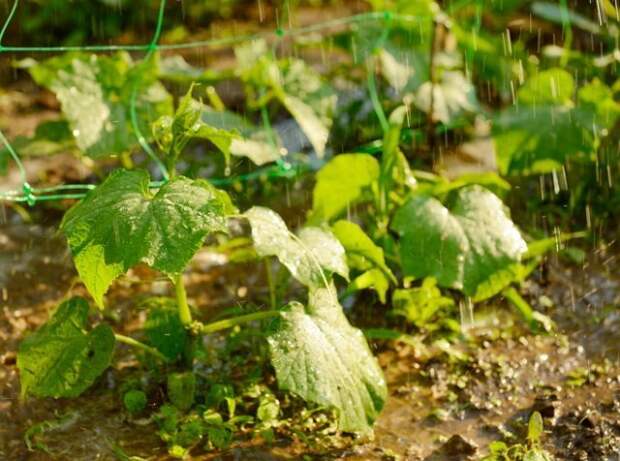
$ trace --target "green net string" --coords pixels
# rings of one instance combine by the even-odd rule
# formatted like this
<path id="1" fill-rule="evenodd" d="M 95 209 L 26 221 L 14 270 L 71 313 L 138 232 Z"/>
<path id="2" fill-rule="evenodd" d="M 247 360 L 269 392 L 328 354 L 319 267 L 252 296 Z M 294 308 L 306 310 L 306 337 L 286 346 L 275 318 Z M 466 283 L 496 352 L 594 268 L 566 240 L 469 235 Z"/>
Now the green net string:
<path id="1" fill-rule="evenodd" d="M 376 43 L 375 51 L 381 49 L 388 37 L 394 20 L 414 23 L 424 18 L 385 12 L 370 12 L 334 19 L 303 27 L 285 29 L 279 26 L 274 32 L 264 32 L 224 38 L 218 38 L 174 44 L 159 44 L 165 16 L 165 0 L 160 0 L 156 25 L 151 41 L 147 44 L 67 46 L 40 47 L 36 46 L 7 46 L 2 44 L 6 32 L 17 11 L 19 0 L 15 0 L 0 31 L 0 53 L 58 53 L 74 51 L 101 52 L 128 51 L 145 52 L 145 62 L 157 51 L 176 50 L 206 47 L 229 46 L 262 38 L 269 39 L 275 37 L 276 43 L 286 36 L 294 36 L 307 34 L 341 26 L 346 26 L 371 21 L 384 21 L 385 28 Z M 97 186 L 89 184 L 66 184 L 42 188 L 34 188 L 27 181 L 26 170 L 18 154 L 0 129 L 0 141 L 5 147 L 18 169 L 22 185 L 21 190 L 17 190 L 0 193 L 0 201 L 23 203 L 33 206 L 39 202 L 73 199 L 80 199 Z M 250 173 L 221 178 L 210 178 L 211 182 L 216 185 L 229 185 L 235 182 L 242 182 L 256 180 L 262 178 L 293 178 L 308 170 L 306 165 L 292 165 L 280 158 L 275 165 L 259 168 Z M 142 133 L 139 126 L 136 106 L 138 93 L 136 88 L 132 94 L 130 105 L 130 115 L 132 128 L 141 147 L 158 168 L 164 180 L 151 182 L 150 188 L 159 188 L 168 181 L 168 173 L 165 167 Z M 383 130 L 387 129 L 387 119 L 381 105 L 377 92 L 374 70 L 368 72 L 368 89 L 374 109 Z M 275 135 L 270 123 L 267 111 L 263 106 L 261 113 L 263 124 L 275 148 Z M 359 150 L 371 150 L 375 152 L 381 147 L 363 147 Z"/>

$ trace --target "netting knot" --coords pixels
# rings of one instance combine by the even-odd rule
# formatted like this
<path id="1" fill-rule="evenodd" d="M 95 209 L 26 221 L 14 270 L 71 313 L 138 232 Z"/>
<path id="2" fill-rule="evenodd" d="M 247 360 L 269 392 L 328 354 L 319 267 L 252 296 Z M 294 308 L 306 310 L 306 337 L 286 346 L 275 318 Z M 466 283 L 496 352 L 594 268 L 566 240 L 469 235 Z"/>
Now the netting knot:
<path id="1" fill-rule="evenodd" d="M 34 196 L 32 185 L 31 187 L 29 183 L 25 182 L 22 187 L 22 192 L 27 204 L 30 206 L 34 206 L 35 205 L 37 200 L 35 194 Z"/>

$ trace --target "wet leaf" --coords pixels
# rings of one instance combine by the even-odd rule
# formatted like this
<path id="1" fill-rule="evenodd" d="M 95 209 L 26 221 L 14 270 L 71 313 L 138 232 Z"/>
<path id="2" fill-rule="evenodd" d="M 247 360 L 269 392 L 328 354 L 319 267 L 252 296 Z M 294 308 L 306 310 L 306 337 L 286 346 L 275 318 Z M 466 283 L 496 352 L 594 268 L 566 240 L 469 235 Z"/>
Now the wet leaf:
<path id="1" fill-rule="evenodd" d="M 130 106 L 134 89 L 137 93 L 136 106 L 140 129 L 144 135 L 150 133 L 150 124 L 160 116 L 172 113 L 172 98 L 160 82 L 156 81 L 156 61 L 152 60 L 135 65 L 127 53 L 120 53 L 110 56 L 101 56 L 82 54 L 67 54 L 49 59 L 39 63 L 28 62 L 29 70 L 34 80 L 39 84 L 53 91 L 61 104 L 63 115 L 67 118 L 79 149 L 91 157 L 98 158 L 126 152 L 137 146 L 138 142 L 131 124 Z"/>
<path id="2" fill-rule="evenodd" d="M 590 156 L 595 153 L 602 138 L 609 135 L 609 131 L 620 117 L 620 104 L 614 100 L 613 91 L 598 80 L 594 80 L 580 88 L 575 102 L 570 99 L 574 90 L 574 84 L 571 76 L 564 71 L 557 70 L 542 72 L 534 79 L 536 83 L 523 85 L 517 96 L 522 105 L 503 110 L 494 120 L 493 131 L 498 166 L 501 174 L 530 173 L 545 173 L 559 168 L 569 159 L 578 155 Z"/>
<path id="3" fill-rule="evenodd" d="M 272 360 L 280 388 L 291 392 L 310 402 L 338 410 L 339 429 L 345 431 L 367 433 L 382 408 L 387 396 L 387 391 L 382 372 L 368 347 L 361 331 L 350 326 L 335 296 L 335 290 L 333 286 L 311 290 L 307 310 L 300 303 L 292 303 L 273 324 L 268 339 Z"/>
<path id="4" fill-rule="evenodd" d="M 373 157 L 367 154 L 340 154 L 327 163 L 316 175 L 317 181 L 313 191 L 313 206 L 309 220 L 311 223 L 327 222 L 341 214 L 350 206 L 361 199 L 363 194 L 379 177 L 380 171 L 379 162 Z"/>
<path id="5" fill-rule="evenodd" d="M 165 184 L 153 196 L 149 188 L 149 174 L 140 170 L 116 170 L 100 185 L 66 213 L 60 227 L 67 237 L 78 272 L 81 278 L 98 305 L 103 307 L 103 297 L 113 280 L 137 264 L 144 263 L 155 269 L 170 275 L 181 272 L 209 233 L 226 230 L 226 216 L 235 211 L 226 193 L 218 190 L 205 181 L 178 177 Z"/>
<path id="6" fill-rule="evenodd" d="M 324 286 L 327 280 L 322 270 L 328 271 L 327 277 L 331 273 L 337 273 L 348 280 L 348 269 L 345 257 L 345 250 L 330 230 L 316 227 L 307 227 L 301 230 L 298 237 L 291 233 L 280 216 L 272 210 L 261 207 L 254 207 L 244 213 L 252 228 L 252 236 L 257 253 L 261 256 L 276 256 L 289 270 L 296 279 L 307 286 Z"/>
<path id="7" fill-rule="evenodd" d="M 556 68 L 540 72 L 529 78 L 519 90 L 517 94 L 517 99 L 519 103 L 531 106 L 558 105 L 570 105 L 572 100 L 575 89 L 574 79 L 570 73 L 562 69 Z"/>
<path id="8" fill-rule="evenodd" d="M 385 296 L 390 283 L 397 283 L 395 278 L 392 272 L 386 264 L 384 256 L 383 249 L 375 244 L 364 232 L 361 227 L 351 221 L 341 220 L 332 225 L 332 230 L 346 251 L 348 267 L 364 272 L 352 282 L 352 288 L 358 289 L 373 288 L 379 295 L 380 300 L 384 303 L 386 299 Z"/>
<path id="9" fill-rule="evenodd" d="M 404 274 L 417 277 L 433 276 L 440 286 L 458 289 L 470 296 L 474 295 L 478 286 L 499 271 L 519 261 L 527 246 L 516 227 L 508 216 L 500 199 L 489 191 L 478 186 L 469 186 L 458 190 L 449 209 L 436 199 L 425 196 L 415 196 L 398 210 L 392 223 L 392 228 L 401 235 L 401 259 Z"/>
<path id="10" fill-rule="evenodd" d="M 164 152 L 177 158 L 192 139 L 202 139 L 210 141 L 225 157 L 228 162 L 231 155 L 249 158 L 255 164 L 260 165 L 278 160 L 282 154 L 278 146 L 272 146 L 268 141 L 266 135 L 247 122 L 242 123 L 236 115 L 228 112 L 217 113 L 192 97 L 193 86 L 181 100 L 174 116 L 163 116 L 153 124 L 154 137 Z"/>
<path id="11" fill-rule="evenodd" d="M 333 90 L 321 79 L 320 75 L 307 65 L 304 61 L 291 58 L 277 61 L 268 50 L 266 43 L 261 39 L 236 48 L 235 52 L 239 66 L 238 72 L 242 80 L 260 90 L 268 88 L 298 123 L 319 157 L 323 157 L 333 119 L 333 115 L 337 98 Z"/>
<path id="12" fill-rule="evenodd" d="M 19 348 L 17 363 L 20 373 L 22 396 L 31 395 L 42 397 L 76 397 L 86 390 L 109 365 L 111 360 L 115 341 L 112 329 L 107 325 L 101 324 L 90 331 L 86 331 L 89 306 L 85 299 L 75 297 L 62 303 L 48 322 L 37 331 L 23 340 Z"/>
<path id="13" fill-rule="evenodd" d="M 478 109 L 478 103 L 474 86 L 460 71 L 445 71 L 438 83 L 433 84 L 429 82 L 422 84 L 415 94 L 413 100 L 416 106 L 421 110 L 427 113 L 431 111 L 431 100 L 432 102 L 432 115 L 433 119 L 448 125 L 457 118 L 462 115 L 469 112 L 476 112 Z"/>
<path id="14" fill-rule="evenodd" d="M 419 287 L 395 290 L 392 298 L 393 310 L 395 314 L 405 317 L 407 321 L 412 323 L 419 328 L 432 327 L 431 321 L 437 312 L 443 309 L 454 306 L 454 301 L 450 298 L 442 296 L 441 292 L 436 286 L 436 280 L 430 277 L 424 279 L 423 284 Z"/>

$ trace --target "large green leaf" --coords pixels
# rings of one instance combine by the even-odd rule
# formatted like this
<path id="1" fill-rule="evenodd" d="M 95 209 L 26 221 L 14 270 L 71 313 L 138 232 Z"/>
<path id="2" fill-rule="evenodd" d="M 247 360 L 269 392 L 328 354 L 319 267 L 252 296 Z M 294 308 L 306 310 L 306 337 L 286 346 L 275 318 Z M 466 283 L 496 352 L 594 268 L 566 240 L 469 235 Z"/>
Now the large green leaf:
<path id="1" fill-rule="evenodd" d="M 560 69 L 552 69 L 540 73 L 525 84 L 517 94 L 519 105 L 504 110 L 494 120 L 493 131 L 498 167 L 503 174 L 524 173 L 545 173 L 559 168 L 570 158 L 581 154 L 587 156 L 594 155 L 601 139 L 608 135 L 620 115 L 620 103 L 614 100 L 613 91 L 596 79 L 577 90 L 577 98 L 573 102 L 574 83 L 571 75 Z"/>
<path id="2" fill-rule="evenodd" d="M 176 159 L 181 153 L 191 139 L 204 139 L 209 141 L 219 150 L 223 153 L 228 162 L 231 155 L 246 157 L 258 165 L 278 160 L 283 153 L 277 146 L 269 144 L 266 134 L 253 127 L 248 123 L 241 124 L 235 115 L 227 112 L 219 114 L 192 97 L 193 88 L 190 88 L 186 95 L 182 98 L 174 116 L 164 115 L 153 124 L 153 133 L 162 150 L 171 155 Z M 243 131 L 237 129 L 241 126 Z"/>
<path id="3" fill-rule="evenodd" d="M 301 60 L 291 58 L 277 61 L 268 51 L 266 42 L 258 40 L 236 48 L 235 53 L 239 64 L 238 72 L 242 80 L 261 91 L 268 88 L 297 122 L 308 139 L 319 157 L 323 157 L 333 119 L 333 115 L 337 98 L 333 90 L 321 79 L 320 75 Z"/>
<path id="4" fill-rule="evenodd" d="M 69 122 L 78 147 L 89 156 L 97 158 L 122 153 L 130 150 L 138 144 L 131 122 L 130 109 L 132 94 L 136 91 L 136 109 L 141 131 L 146 134 L 150 133 L 150 124 L 160 116 L 172 113 L 172 98 L 162 85 L 156 79 L 156 63 L 153 59 L 135 66 L 127 53 L 120 53 L 110 56 L 101 56 L 81 54 L 68 54 L 52 58 L 40 63 L 26 62 L 32 76 L 37 83 L 53 91 L 61 104 L 63 113 Z"/>
<path id="5" fill-rule="evenodd" d="M 103 306 L 103 296 L 114 279 L 138 263 L 144 263 L 167 274 L 176 274 L 181 272 L 202 243 L 208 233 L 226 230 L 226 215 L 235 211 L 226 193 L 216 189 L 204 180 L 193 180 L 183 177 L 177 177 L 163 186 L 153 195 L 149 189 L 149 176 L 147 172 L 138 170 L 117 170 L 83 200 L 68 211 L 61 224 L 61 229 L 67 237 L 79 273 L 89 291 L 99 306 Z"/>
<path id="6" fill-rule="evenodd" d="M 75 397 L 92 385 L 97 377 L 109 366 L 115 343 L 114 333 L 108 325 L 100 324 L 88 333 L 86 329 L 89 306 L 83 298 L 73 298 L 60 305 L 49 321 L 37 331 L 23 340 L 19 348 L 17 363 L 20 372 L 22 397 L 29 394 L 41 397 Z"/>
<path id="7" fill-rule="evenodd" d="M 468 186 L 457 191 L 452 205 L 449 209 L 435 198 L 424 196 L 415 196 L 398 210 L 391 227 L 401 235 L 401 261 L 404 273 L 418 278 L 430 276 L 434 277 L 440 286 L 458 289 L 470 296 L 475 295 L 478 286 L 490 279 L 493 275 L 519 261 L 527 246 L 516 227 L 509 218 L 500 199 L 488 190 L 478 186 Z"/>
<path id="8" fill-rule="evenodd" d="M 326 222 L 344 212 L 351 205 L 360 199 L 364 191 L 368 189 L 379 177 L 380 171 L 379 162 L 373 157 L 367 154 L 341 154 L 332 159 L 316 175 L 316 184 L 313 191 L 313 207 L 309 220 L 313 223 Z"/>
<path id="9" fill-rule="evenodd" d="M 261 207 L 254 207 L 244 213 L 252 228 L 252 236 L 257 253 L 261 256 L 276 256 L 289 270 L 294 277 L 306 286 L 324 286 L 330 273 L 336 273 L 348 279 L 348 269 L 345 257 L 345 251 L 341 244 L 329 230 L 316 227 L 307 227 L 301 230 L 298 237 L 291 233 L 280 216 L 270 209 Z M 328 271 L 327 276 L 323 271 Z"/>
<path id="10" fill-rule="evenodd" d="M 390 282 L 397 283 L 396 279 L 392 272 L 386 264 L 384 256 L 383 249 L 375 244 L 364 232 L 359 225 L 349 221 L 343 220 L 339 220 L 332 226 L 332 230 L 346 251 L 348 266 L 353 269 L 364 272 L 352 282 L 352 288 L 358 289 L 367 288 L 373 288 L 378 294 L 381 301 L 385 303 L 386 297 L 386 292 L 389 286 Z"/>
<path id="11" fill-rule="evenodd" d="M 295 301 L 275 320 L 268 338 L 272 360 L 280 388 L 290 391 L 306 400 L 320 405 L 337 409 L 340 430 L 352 432 L 368 432 L 379 413 L 387 397 L 387 390 L 381 369 L 369 349 L 362 333 L 349 324 L 335 295 L 335 288 L 332 286 L 311 290 L 307 309 Z"/>
<path id="12" fill-rule="evenodd" d="M 495 118 L 493 128 L 497 162 L 501 174 L 526 173 L 541 173 L 553 171 L 561 166 L 567 158 L 574 156 L 582 152 L 591 152 L 593 147 L 591 134 L 584 132 L 577 123 L 572 109 L 566 107 L 546 106 L 540 106 L 534 107 L 525 106 L 510 108 L 502 112 Z"/>

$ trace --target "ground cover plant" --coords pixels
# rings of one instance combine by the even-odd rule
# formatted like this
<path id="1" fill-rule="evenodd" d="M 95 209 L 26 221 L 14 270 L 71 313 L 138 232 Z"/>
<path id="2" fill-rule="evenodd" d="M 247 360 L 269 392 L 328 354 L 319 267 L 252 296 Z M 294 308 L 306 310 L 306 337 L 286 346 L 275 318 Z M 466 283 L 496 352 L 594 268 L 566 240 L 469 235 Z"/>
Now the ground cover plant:
<path id="1" fill-rule="evenodd" d="M 404 392 L 418 397 L 430 425 L 465 418 L 466 411 L 491 412 L 516 399 L 519 373 L 494 348 L 513 347 L 526 363 L 535 355 L 556 366 L 571 350 L 569 332 L 592 327 L 613 328 L 618 302 L 612 295 L 600 311 L 575 327 L 553 310 L 567 292 L 575 304 L 574 288 L 556 293 L 549 286 L 555 264 L 587 268 L 589 259 L 600 253 L 612 267 L 620 193 L 615 181 L 620 163 L 620 94 L 617 5 L 607 0 L 585 6 L 577 2 L 503 1 L 372 1 L 353 16 L 295 27 L 296 11 L 330 11 L 346 4 L 290 2 L 265 7 L 275 20 L 271 30 L 221 40 L 183 39 L 200 28 L 195 19 L 252 15 L 246 2 L 220 2 L 218 8 L 198 8 L 188 23 L 164 1 L 145 6 L 157 18 L 151 43 L 137 48 L 123 45 L 94 49 L 62 48 L 35 55 L 31 37 L 6 34 L 26 12 L 12 2 L 0 39 L 12 41 L 12 71 L 53 110 L 31 130 L 8 136 L 0 153 L 0 173 L 7 179 L 0 196 L 12 220 L 43 220 L 47 212 L 68 250 L 76 275 L 62 295 L 55 296 L 38 328 L 22 336 L 12 359 L 19 376 L 19 404 L 96 396 L 115 369 L 114 400 L 125 424 L 148 426 L 170 457 L 217 455 L 248 443 L 276 446 L 284 439 L 301 444 L 293 456 L 356 456 L 354 447 L 371 447 L 374 426 Z M 581 387 L 604 381 L 609 396 L 617 387 L 615 360 L 584 370 L 583 347 L 554 371 L 530 375 L 528 409 L 497 425 L 475 445 L 452 429 L 453 437 L 434 437 L 421 449 L 380 442 L 361 458 L 526 460 L 601 459 L 620 447 L 620 422 L 611 416 L 589 419 L 589 446 L 571 429 L 585 420 L 583 409 L 559 417 L 547 399 L 574 398 Z M 78 28 L 62 39 L 71 44 L 117 33 L 140 18 L 142 7 L 122 1 L 79 6 L 86 16 L 118 7 L 120 16 L 106 16 L 98 31 Z M 225 309 L 207 310 L 195 287 L 196 264 L 255 280 L 228 291 Z M 76 423 L 71 412 L 31 424 L 23 432 L 27 449 L 56 457 L 45 436 Z M 52 164 L 57 158 L 83 172 L 76 182 L 67 171 L 33 177 L 29 164 Z M 61 8 L 54 3 L 30 7 L 37 11 L 23 27 L 27 35 Z M 103 449 L 119 459 L 136 459 L 112 437 Z M 617 414 L 617 399 L 596 409 L 601 414 Z M 404 362 L 409 366 L 405 382 L 390 369 Z M 12 460 L 17 449 L 0 444 L 0 454 Z M 167 13 L 174 25 L 162 35 Z M 236 278 L 222 275 L 225 289 Z"/>

